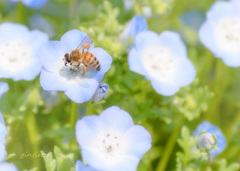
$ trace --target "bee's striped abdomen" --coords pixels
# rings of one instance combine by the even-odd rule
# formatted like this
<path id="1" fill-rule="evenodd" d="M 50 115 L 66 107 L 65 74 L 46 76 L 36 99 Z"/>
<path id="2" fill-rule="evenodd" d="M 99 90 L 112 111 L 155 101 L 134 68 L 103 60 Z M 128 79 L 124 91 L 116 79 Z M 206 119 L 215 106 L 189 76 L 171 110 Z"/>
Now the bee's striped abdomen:
<path id="1" fill-rule="evenodd" d="M 92 53 L 85 51 L 83 56 L 83 60 L 86 65 L 94 69 L 99 71 L 100 69 L 100 64 L 98 60 Z"/>

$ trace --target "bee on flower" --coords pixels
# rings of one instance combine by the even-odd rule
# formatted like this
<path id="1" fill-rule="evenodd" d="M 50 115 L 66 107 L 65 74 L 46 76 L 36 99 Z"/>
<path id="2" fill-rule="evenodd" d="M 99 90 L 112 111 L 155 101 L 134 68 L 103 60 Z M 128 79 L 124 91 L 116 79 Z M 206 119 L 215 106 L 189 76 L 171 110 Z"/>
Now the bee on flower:
<path id="1" fill-rule="evenodd" d="M 106 51 L 101 48 L 96 48 L 90 38 L 87 34 L 78 30 L 71 30 L 66 33 L 62 36 L 60 41 L 50 41 L 44 46 L 40 50 L 39 57 L 41 62 L 43 66 L 40 77 L 40 83 L 44 90 L 51 91 L 62 91 L 73 101 L 78 103 L 82 103 L 90 100 L 93 96 L 100 82 L 103 78 L 105 73 L 109 70 L 112 62 L 112 58 Z"/>

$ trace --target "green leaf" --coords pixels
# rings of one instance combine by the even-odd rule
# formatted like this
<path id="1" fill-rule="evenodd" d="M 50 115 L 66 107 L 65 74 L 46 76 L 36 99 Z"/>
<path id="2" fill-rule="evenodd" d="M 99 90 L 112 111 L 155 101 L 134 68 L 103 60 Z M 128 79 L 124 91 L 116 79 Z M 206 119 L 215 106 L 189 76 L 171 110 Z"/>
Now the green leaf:
<path id="1" fill-rule="evenodd" d="M 42 156 L 44 160 L 46 168 L 47 171 L 55 171 L 56 169 L 56 161 L 57 160 L 53 159 L 53 155 L 52 152 L 50 152 L 47 154 L 45 154 L 45 153 L 41 151 Z"/>
<path id="2" fill-rule="evenodd" d="M 227 163 L 226 159 L 222 159 L 219 164 L 219 171 L 239 171 L 240 167 L 240 164 L 238 163 L 233 163 L 228 166 L 227 167 Z"/>

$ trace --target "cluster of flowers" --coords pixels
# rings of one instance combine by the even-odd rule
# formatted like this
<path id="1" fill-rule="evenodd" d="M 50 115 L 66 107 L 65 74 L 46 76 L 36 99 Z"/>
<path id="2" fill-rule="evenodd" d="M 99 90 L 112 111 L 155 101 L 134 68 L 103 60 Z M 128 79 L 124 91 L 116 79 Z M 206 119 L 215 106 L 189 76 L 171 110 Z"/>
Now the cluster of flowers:
<path id="1" fill-rule="evenodd" d="M 106 96 L 109 86 L 104 83 L 99 83 L 103 78 L 105 73 L 111 68 L 112 58 L 104 49 L 94 47 L 93 42 L 87 50 L 98 59 L 101 66 L 101 70 L 88 69 L 83 75 L 81 70 L 82 66 L 79 68 L 68 65 L 63 61 L 65 54 L 75 50 L 88 34 L 77 30 L 71 30 L 64 34 L 59 41 L 48 41 L 48 37 L 45 33 L 35 30 L 30 32 L 25 25 L 10 23 L 4 23 L 0 25 L 0 56 L 2 61 L 0 64 L 0 78 L 11 78 L 16 81 L 21 79 L 28 80 L 33 80 L 41 71 L 40 78 L 40 83 L 44 90 L 53 91 L 63 91 L 73 102 L 82 103 L 91 100 L 97 102 Z M 81 161 L 77 161 L 76 166 L 76 170 L 136 170 L 138 164 L 143 155 L 151 148 L 151 137 L 147 130 L 141 126 L 134 124 L 132 118 L 128 113 L 116 106 L 112 106 L 102 112 L 101 116 L 86 116 L 77 122 L 76 127 L 76 137 L 81 149 L 81 153 L 84 160 L 90 167 L 84 165 Z M 138 15 L 131 20 L 122 34 L 120 40 L 125 43 L 130 37 L 133 42 L 130 47 L 130 51 L 128 57 L 128 62 L 130 70 L 145 76 L 151 82 L 154 89 L 160 94 L 168 96 L 173 95 L 179 91 L 180 87 L 186 86 L 193 82 L 196 75 L 196 71 L 192 62 L 188 59 L 186 47 L 178 34 L 170 31 L 165 31 L 159 35 L 152 31 L 147 30 L 148 26 L 146 20 L 142 17 Z M 200 39 L 206 47 L 210 49 L 216 57 L 223 59 L 223 62 L 230 66 L 240 66 L 240 31 L 240 12 L 240 4 L 235 0 L 227 2 L 219 2 L 215 3 L 208 13 L 206 21 L 200 29 Z M 219 129 L 207 122 L 203 122 L 197 129 L 195 135 L 198 135 L 203 129 L 207 132 L 200 135 L 198 144 L 199 148 L 204 148 L 209 151 L 216 144 L 219 150 L 211 150 L 212 159 L 226 147 L 226 141 L 223 135 Z M 48 1 L 21 1 L 31 7 L 39 8 Z M 3 147 L 6 128 L 1 117 L 1 142 Z M 2 82 L 0 89 L 0 93 L 6 91 L 9 87 Z M 36 6 L 36 2 L 41 2 L 42 4 Z M 11 49 L 15 49 L 14 53 Z"/>

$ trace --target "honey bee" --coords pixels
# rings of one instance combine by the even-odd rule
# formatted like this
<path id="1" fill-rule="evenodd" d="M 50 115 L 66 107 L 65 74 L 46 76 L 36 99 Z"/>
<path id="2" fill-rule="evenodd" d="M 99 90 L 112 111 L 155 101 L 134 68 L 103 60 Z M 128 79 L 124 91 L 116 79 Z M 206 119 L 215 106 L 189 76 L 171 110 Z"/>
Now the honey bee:
<path id="1" fill-rule="evenodd" d="M 84 65 L 83 68 L 83 76 L 86 71 L 87 71 L 87 67 L 89 67 L 98 71 L 100 70 L 100 64 L 98 59 L 90 52 L 86 51 L 87 50 L 90 48 L 92 41 L 88 36 L 85 36 L 81 43 L 79 45 L 75 50 L 72 50 L 70 54 L 68 53 L 65 54 L 63 60 L 65 62 L 65 66 L 67 66 L 67 64 L 74 65 L 72 66 L 79 68 L 77 69 L 81 69 L 79 67 L 81 63 Z"/>

